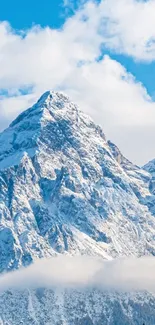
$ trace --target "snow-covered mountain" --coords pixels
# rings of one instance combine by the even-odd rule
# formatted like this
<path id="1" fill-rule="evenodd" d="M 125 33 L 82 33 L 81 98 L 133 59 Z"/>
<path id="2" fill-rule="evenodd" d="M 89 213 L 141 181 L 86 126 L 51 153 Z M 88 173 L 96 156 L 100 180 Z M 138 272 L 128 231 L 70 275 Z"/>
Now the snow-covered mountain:
<path id="1" fill-rule="evenodd" d="M 102 129 L 98 126 L 63 94 L 54 92 L 46 92 L 33 107 L 19 115 L 4 132 L 0 134 L 0 271 L 4 272 L 28 265 L 38 258 L 47 257 L 59 254 L 80 255 L 78 254 L 97 255 L 107 259 L 123 256 L 155 255 L 155 193 L 153 189 L 155 170 L 155 166 L 152 174 L 151 164 L 142 169 L 134 165 L 126 159 L 115 145 L 106 139 Z M 19 293 L 7 292 L 0 296 L 0 324 L 9 324 L 13 325 L 22 324 L 68 324 L 88 325 L 119 324 L 108 316 L 107 306 L 109 297 L 100 293 L 88 294 L 85 302 L 84 293 L 59 293 L 59 300 L 53 292 L 37 289 L 41 291 L 33 293 L 25 292 L 20 300 Z M 129 297 L 130 313 L 125 306 L 127 298 L 112 298 L 111 302 L 113 310 L 123 314 L 124 320 L 121 324 L 133 324 L 135 305 L 141 314 L 143 312 L 141 302 L 145 300 L 139 295 L 133 298 Z M 81 318 L 73 321 L 71 315 L 78 306 L 80 299 L 85 303 L 85 307 L 80 306 Z M 50 304 L 58 306 L 60 315 L 62 307 L 65 319 L 54 316 L 56 311 L 50 314 L 51 310 Z M 155 297 L 146 295 L 145 304 L 148 305 L 148 301 L 155 306 Z M 25 311 L 17 314 L 14 307 L 17 302 L 21 304 L 20 309 Z M 89 310 L 91 304 L 95 304 L 94 316 L 90 316 Z M 51 315 L 43 319 L 39 314 L 39 308 L 44 313 Z M 103 298 L 103 306 L 98 315 L 96 313 Z M 75 304 L 71 300 L 69 309 L 70 294 L 75 297 Z M 155 313 L 151 309 L 152 319 L 155 323 Z M 101 322 L 101 317 L 109 319 L 106 323 Z M 65 305 L 61 300 L 65 298 Z M 148 321 L 149 325 L 154 324 Z M 89 322 L 87 318 L 89 313 Z"/>

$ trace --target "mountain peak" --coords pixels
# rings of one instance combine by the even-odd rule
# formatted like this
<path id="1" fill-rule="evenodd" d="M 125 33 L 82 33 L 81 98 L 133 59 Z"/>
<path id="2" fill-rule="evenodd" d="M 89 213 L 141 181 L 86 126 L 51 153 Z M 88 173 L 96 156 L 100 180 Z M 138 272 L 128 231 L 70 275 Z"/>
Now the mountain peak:
<path id="1" fill-rule="evenodd" d="M 105 137 L 100 127 L 94 124 L 90 117 L 81 112 L 75 104 L 71 102 L 67 96 L 62 93 L 47 90 L 33 106 L 20 114 L 0 136 L 0 168 L 6 168 L 19 163 L 21 158 L 26 151 L 31 158 L 35 155 L 36 150 L 47 151 L 64 150 L 66 145 L 75 147 L 78 145 L 74 144 L 82 141 L 84 147 L 84 143 L 87 142 L 89 137 L 94 139 L 94 135 L 98 139 L 100 135 L 102 141 L 105 142 Z"/>
<path id="2" fill-rule="evenodd" d="M 41 96 L 37 102 L 37 106 L 38 104 L 41 105 L 47 105 L 52 103 L 53 102 L 68 102 L 70 101 L 68 96 L 61 92 L 59 92 L 48 90 L 50 91 L 47 91 L 42 95 Z"/>
<path id="3" fill-rule="evenodd" d="M 54 256 L 59 254 L 72 255 L 94 255 L 110 260 L 116 257 L 151 255 L 155 256 L 155 191 L 153 191 L 153 177 L 147 172 L 129 162 L 114 144 L 106 140 L 102 129 L 98 126 L 63 94 L 52 92 L 47 92 L 40 97 L 37 103 L 17 117 L 10 127 L 0 134 L 0 273 L 17 269 L 23 266 L 27 266 L 37 259 Z M 81 322 L 76 316 L 76 312 L 81 304 L 81 292 L 70 292 L 65 290 L 63 296 L 59 289 L 54 295 L 53 289 L 47 290 L 40 287 L 36 290 L 22 290 L 22 295 L 9 290 L 4 294 L 0 295 L 0 324 L 59 324 L 96 324 L 103 323 L 111 315 L 109 324 L 137 323 L 137 303 L 133 295 L 133 301 L 125 295 L 124 302 L 115 304 L 113 292 L 111 298 L 107 298 L 107 292 L 105 292 L 105 300 L 102 300 L 102 294 L 93 289 L 93 294 L 83 290 L 84 303 L 88 306 L 88 312 L 82 301 Z M 130 307 L 135 306 L 135 312 L 136 318 L 129 323 L 125 316 L 134 312 L 124 314 L 125 306 L 129 305 L 126 299 L 131 302 Z M 105 301 L 109 306 L 104 317 L 105 307 L 101 314 L 101 322 L 98 313 L 100 305 L 105 306 Z M 89 306 L 96 306 L 96 316 L 91 316 Z M 75 321 L 67 316 L 68 310 L 75 312 Z M 77 305 L 68 309 L 68 302 L 76 301 Z M 148 311 L 152 303 L 152 297 L 149 302 L 147 295 Z M 113 314 L 111 312 L 111 301 L 114 301 Z M 50 317 L 47 311 L 55 308 Z M 145 169 L 153 172 L 152 162 L 150 167 Z M 84 317 L 88 314 L 92 317 L 92 321 Z M 55 317 L 58 313 L 58 307 L 62 318 Z M 20 305 L 21 315 L 15 308 Z M 120 317 L 116 319 L 117 314 L 121 316 L 122 323 L 120 323 Z M 140 296 L 140 305 L 147 306 L 143 304 Z M 123 308 L 120 314 L 119 304 Z M 87 296 L 90 300 L 86 301 Z"/>
<path id="4" fill-rule="evenodd" d="M 35 257 L 52 255 L 54 251 L 59 253 L 66 252 L 72 254 L 80 253 L 96 254 L 106 258 L 125 255 L 142 255 L 145 251 L 149 254 L 154 253 L 153 241 L 155 230 L 155 220 L 149 207 L 154 198 L 149 187 L 150 175 L 126 160 L 115 145 L 107 141 L 101 128 L 97 125 L 63 94 L 54 92 L 47 92 L 41 96 L 38 102 L 18 117 L 7 130 L 0 134 L 0 203 L 0 217 L 3 216 L 4 238 L 8 233 L 9 227 L 12 240 L 8 243 L 2 240 L 0 248 L 6 257 L 6 252 L 11 252 L 6 264 L 2 262 L 2 270 L 29 264 Z M 137 223 L 139 228 L 136 232 Z M 149 234 L 148 238 L 145 229 Z"/>
<path id="5" fill-rule="evenodd" d="M 46 92 L 42 94 L 40 98 L 38 99 L 37 104 L 43 104 L 52 99 L 53 97 L 53 92 L 51 91 L 46 91 Z"/>
<path id="6" fill-rule="evenodd" d="M 10 125 L 10 127 L 13 127 L 24 120 L 29 119 L 35 116 L 40 118 L 42 115 L 45 109 L 47 109 L 50 111 L 62 108 L 64 107 L 64 103 L 68 103 L 70 102 L 69 98 L 62 93 L 57 92 L 53 91 L 46 91 L 33 106 L 29 108 L 20 114 Z"/>

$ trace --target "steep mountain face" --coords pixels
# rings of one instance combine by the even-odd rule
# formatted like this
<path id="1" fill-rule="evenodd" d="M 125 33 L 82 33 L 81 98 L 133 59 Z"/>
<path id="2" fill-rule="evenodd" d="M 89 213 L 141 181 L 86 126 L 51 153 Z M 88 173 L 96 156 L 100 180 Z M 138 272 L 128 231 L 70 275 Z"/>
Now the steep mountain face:
<path id="1" fill-rule="evenodd" d="M 23 113 L 0 135 L 0 272 L 16 269 L 28 265 L 38 258 L 53 256 L 60 253 L 74 255 L 78 254 L 99 255 L 106 259 L 110 259 L 121 256 L 140 256 L 150 254 L 155 255 L 155 199 L 153 187 L 154 181 L 154 175 L 148 167 L 141 169 L 130 162 L 123 156 L 115 145 L 106 139 L 101 128 L 95 125 L 93 121 L 83 113 L 63 94 L 52 92 L 46 92 L 34 106 Z M 51 305 L 56 298 L 51 292 L 42 294 L 25 293 L 22 303 L 30 305 L 23 321 L 24 324 L 57 324 L 73 324 L 69 321 L 47 319 L 43 322 L 39 317 L 32 317 L 35 308 L 43 308 L 45 301 L 49 306 L 48 298 L 51 294 Z M 9 313 L 4 307 L 9 292 L 0 297 L 1 305 L 0 313 L 6 317 L 1 317 L 1 324 L 23 324 L 11 318 L 13 305 L 8 305 Z M 89 323 L 86 318 L 88 313 L 87 308 L 81 317 L 84 321 L 77 320 L 74 324 L 102 324 L 92 319 Z M 121 324 L 131 324 L 131 316 L 128 321 Z M 16 292 L 14 302 L 19 296 Z M 115 324 L 110 319 L 108 324 Z M 101 309 L 101 316 L 105 313 Z M 102 299 L 101 293 L 98 299 Z M 114 298 L 113 304 L 117 303 Z M 124 307 L 121 307 L 121 314 Z M 9 297 L 13 297 L 11 292 Z M 135 304 L 132 299 L 131 304 Z M 103 299 L 107 300 L 106 295 Z"/>

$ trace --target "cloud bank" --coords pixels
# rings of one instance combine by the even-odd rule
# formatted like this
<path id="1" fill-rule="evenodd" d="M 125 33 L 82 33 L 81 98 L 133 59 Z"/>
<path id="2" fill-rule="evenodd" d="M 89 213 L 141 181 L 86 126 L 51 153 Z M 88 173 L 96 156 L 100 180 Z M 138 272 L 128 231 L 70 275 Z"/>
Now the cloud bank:
<path id="1" fill-rule="evenodd" d="M 128 55 L 138 60 L 150 61 L 155 59 L 155 22 L 154 18 L 155 6 L 155 0 L 144 1 L 128 0 L 105 0 L 103 1 L 88 1 L 76 11 L 74 15 L 66 20 L 65 24 L 58 30 L 47 27 L 35 26 L 28 30 L 16 32 L 7 22 L 0 22 L 0 83 L 1 87 L 0 94 L 0 130 L 4 129 L 17 114 L 34 103 L 43 92 L 50 89 L 63 91 L 84 110 L 92 116 L 97 123 L 101 124 L 108 138 L 117 144 L 126 156 L 138 164 L 142 164 L 155 157 L 153 140 L 155 136 L 155 104 L 148 94 L 144 86 L 139 82 L 118 62 L 103 54 L 107 49 L 117 53 Z"/>
<path id="2" fill-rule="evenodd" d="M 52 258 L 40 260 L 26 269 L 24 269 L 0 276 L 0 293 L 10 289 L 16 290 L 27 289 L 34 289 L 42 287 L 47 288 L 53 288 L 57 287 L 66 288 L 82 289 L 95 287 L 101 290 L 113 290 L 129 292 L 136 291 L 147 291 L 155 293 L 155 258 L 151 257 L 135 258 L 121 259 L 110 261 L 104 261 L 98 258 L 84 257 L 73 257 L 61 256 Z"/>

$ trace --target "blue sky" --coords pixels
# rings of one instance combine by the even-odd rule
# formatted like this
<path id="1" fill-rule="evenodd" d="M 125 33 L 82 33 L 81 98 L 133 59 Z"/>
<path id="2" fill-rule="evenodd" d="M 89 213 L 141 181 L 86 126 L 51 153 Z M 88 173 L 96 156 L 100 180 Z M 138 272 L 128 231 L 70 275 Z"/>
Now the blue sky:
<path id="1" fill-rule="evenodd" d="M 6 20 L 10 22 L 11 26 L 16 29 L 22 29 L 29 28 L 33 25 L 37 25 L 38 24 L 42 26 L 42 27 L 47 26 L 57 28 L 61 27 L 67 17 L 73 14 L 78 7 L 78 1 L 68 1 L 71 3 L 66 6 L 64 0 L 46 0 L 42 1 L 32 0 L 34 1 L 28 0 L 24 1 L 16 0 L 12 1 L 10 0 L 8 1 L 3 1 L 0 5 L 0 20 L 2 21 Z M 68 2 L 66 0 L 66 5 Z"/>
<path id="2" fill-rule="evenodd" d="M 12 1 L 3 1 L 0 5 L 0 21 L 8 21 L 14 29 L 18 30 L 23 29 L 27 29 L 35 25 L 41 25 L 42 27 L 49 26 L 53 28 L 61 28 L 65 21 L 68 17 L 74 14 L 74 10 L 78 9 L 77 1 L 71 1 L 69 6 L 65 7 L 63 0 L 46 0 L 42 1 L 32 0 L 23 1 L 18 0 Z M 147 62 L 135 61 L 130 57 L 123 55 L 116 54 L 105 49 L 102 54 L 106 53 L 111 55 L 110 56 L 118 61 L 126 67 L 128 71 L 132 73 L 135 77 L 143 83 L 151 96 L 155 97 L 155 62 Z"/>
<path id="3" fill-rule="evenodd" d="M 37 98 L 47 89 L 51 89 L 64 91 L 100 124 L 102 125 L 107 136 L 118 145 L 127 157 L 139 164 L 155 157 L 155 150 L 151 141 L 155 134 L 155 102 L 155 21 L 154 17 L 155 7 L 155 0 L 142 1 L 136 0 L 84 0 L 70 1 L 66 0 L 44 1 L 29 0 L 22 2 L 18 0 L 12 1 L 0 3 L 0 129 L 4 129 L 15 116 L 21 111 L 34 103 Z M 147 147 L 147 151 L 138 151 L 142 146 Z"/>
<path id="4" fill-rule="evenodd" d="M 60 27 L 64 20 L 65 16 L 65 10 L 63 6 L 63 2 L 55 0 L 56 1 L 46 0 L 42 1 L 32 0 L 34 1 L 28 0 L 22 1 L 18 0 L 10 1 L 3 1 L 0 5 L 0 20 L 2 21 L 6 20 L 9 21 L 13 28 L 17 29 L 30 28 L 34 24 L 39 24 L 42 26 Z"/>

